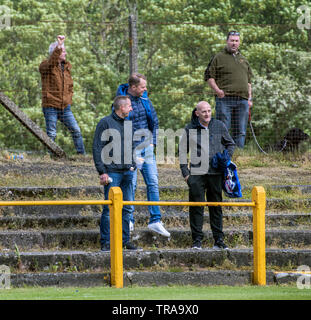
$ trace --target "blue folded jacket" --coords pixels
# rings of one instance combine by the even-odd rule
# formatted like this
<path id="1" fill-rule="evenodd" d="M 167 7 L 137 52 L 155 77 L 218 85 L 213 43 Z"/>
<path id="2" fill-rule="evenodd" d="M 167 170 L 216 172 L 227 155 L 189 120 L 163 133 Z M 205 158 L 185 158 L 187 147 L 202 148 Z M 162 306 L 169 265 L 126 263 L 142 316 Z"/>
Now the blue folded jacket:
<path id="1" fill-rule="evenodd" d="M 222 188 L 224 192 L 228 197 L 233 198 L 238 198 L 242 197 L 241 186 L 239 180 L 236 166 L 231 160 L 227 150 L 224 150 L 223 153 L 218 152 L 212 159 L 212 167 L 221 170 L 223 173 L 223 178 Z"/>

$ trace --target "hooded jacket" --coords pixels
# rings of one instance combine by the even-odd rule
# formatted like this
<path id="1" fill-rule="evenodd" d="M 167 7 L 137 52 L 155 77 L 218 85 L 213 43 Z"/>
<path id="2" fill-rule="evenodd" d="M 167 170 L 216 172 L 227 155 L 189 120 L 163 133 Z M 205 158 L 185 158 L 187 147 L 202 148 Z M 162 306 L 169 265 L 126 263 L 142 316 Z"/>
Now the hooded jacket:
<path id="1" fill-rule="evenodd" d="M 128 119 L 132 120 L 133 126 L 133 130 L 134 132 L 140 129 L 148 129 L 152 132 L 153 140 L 153 144 L 156 145 L 157 143 L 157 129 L 159 128 L 158 123 L 158 119 L 157 114 L 148 96 L 147 91 L 143 93 L 142 97 L 135 97 L 128 93 L 129 84 L 122 84 L 118 87 L 116 95 L 128 95 L 131 100 L 133 110 L 130 113 Z M 136 141 L 135 145 L 139 144 L 142 141 Z"/>
<path id="2" fill-rule="evenodd" d="M 186 155 L 181 153 L 183 152 L 188 154 L 190 150 L 196 150 L 198 158 L 203 154 L 202 150 L 205 149 L 208 153 L 208 168 L 206 172 L 202 172 L 202 174 L 222 174 L 222 171 L 212 167 L 212 159 L 218 152 L 222 153 L 226 149 L 230 157 L 232 157 L 235 148 L 235 144 L 228 131 L 225 125 L 222 121 L 212 118 L 208 126 L 208 137 L 209 141 L 208 145 L 204 144 L 204 146 L 201 141 L 202 132 L 207 129 L 200 125 L 199 119 L 195 113 L 196 107 L 192 112 L 191 122 L 186 126 L 179 145 L 180 164 L 180 168 L 182 172 L 183 178 L 191 174 L 189 169 L 188 162 L 185 157 Z M 190 129 L 195 130 L 196 134 L 196 146 L 193 145 L 193 143 L 189 143 L 191 138 L 190 135 Z M 202 162 L 195 164 L 190 162 L 190 168 L 197 168 L 202 165 Z M 183 147 L 184 145 L 185 149 L 182 151 Z"/>
<path id="3" fill-rule="evenodd" d="M 42 90 L 42 107 L 52 107 L 63 110 L 68 106 L 72 104 L 73 88 L 73 81 L 71 75 L 71 65 L 69 61 L 65 61 L 63 64 L 63 71 L 59 61 L 59 57 L 62 52 L 62 49 L 56 48 L 50 56 L 49 59 L 44 60 L 39 66 L 39 70 L 41 74 Z"/>

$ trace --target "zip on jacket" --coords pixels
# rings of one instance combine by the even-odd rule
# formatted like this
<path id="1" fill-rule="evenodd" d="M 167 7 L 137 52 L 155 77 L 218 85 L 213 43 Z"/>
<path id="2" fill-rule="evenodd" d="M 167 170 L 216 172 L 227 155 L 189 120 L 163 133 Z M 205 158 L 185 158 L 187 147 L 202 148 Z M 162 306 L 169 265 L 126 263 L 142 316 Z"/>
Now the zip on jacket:
<path id="1" fill-rule="evenodd" d="M 208 170 L 205 174 L 220 174 L 222 172 L 212 167 L 211 163 L 214 156 L 217 152 L 222 153 L 226 148 L 230 157 L 232 157 L 235 148 L 235 144 L 226 127 L 222 121 L 212 118 L 208 126 L 208 135 L 209 139 L 208 148 L 208 159 L 202 159 L 208 162 Z M 195 113 L 196 107 L 192 113 L 191 121 L 186 127 L 181 139 L 179 146 L 179 153 L 184 152 L 188 154 L 191 147 L 189 141 L 190 137 L 189 130 L 195 129 L 197 134 L 196 144 L 197 142 L 196 148 L 197 156 L 200 157 L 202 149 L 201 140 L 201 130 L 205 130 L 200 124 L 198 118 Z M 183 177 L 190 175 L 188 163 L 185 163 L 186 155 L 182 155 L 180 166 L 182 173 Z M 201 166 L 201 162 L 194 164 L 190 162 L 190 168 L 197 168 Z M 186 150 L 183 150 L 182 146 L 186 146 Z"/>

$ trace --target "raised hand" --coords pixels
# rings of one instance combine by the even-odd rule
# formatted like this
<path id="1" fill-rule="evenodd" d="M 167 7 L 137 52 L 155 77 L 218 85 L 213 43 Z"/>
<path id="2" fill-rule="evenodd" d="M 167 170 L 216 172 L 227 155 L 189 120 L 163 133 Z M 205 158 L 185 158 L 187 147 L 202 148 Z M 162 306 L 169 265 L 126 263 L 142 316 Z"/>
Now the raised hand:
<path id="1" fill-rule="evenodd" d="M 57 38 L 58 46 L 60 49 L 63 45 L 65 40 L 65 36 L 63 35 L 58 35 Z"/>

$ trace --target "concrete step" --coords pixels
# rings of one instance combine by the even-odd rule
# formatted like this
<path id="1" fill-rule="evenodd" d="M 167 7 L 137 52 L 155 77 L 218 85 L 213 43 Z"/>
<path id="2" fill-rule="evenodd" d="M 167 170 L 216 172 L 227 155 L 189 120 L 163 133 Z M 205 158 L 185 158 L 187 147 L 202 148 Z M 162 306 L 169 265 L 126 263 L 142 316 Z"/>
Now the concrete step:
<path id="1" fill-rule="evenodd" d="M 204 286 L 221 285 L 226 285 L 230 286 L 239 285 L 250 285 L 252 282 L 252 271 L 221 270 L 216 271 L 182 272 L 133 272 L 124 272 L 123 278 L 124 280 L 124 287 L 130 287 L 134 285 L 139 286 L 145 286 L 192 285 Z M 98 272 L 94 273 L 67 272 L 63 273 L 23 273 L 11 274 L 11 287 L 38 286 L 43 287 L 48 286 L 71 287 L 85 287 L 106 286 L 110 286 L 110 274 Z M 267 280 L 267 284 L 271 284 L 278 283 L 273 272 L 269 271 L 266 274 Z"/>
<path id="2" fill-rule="evenodd" d="M 45 216 L 66 215 L 70 216 L 74 215 L 89 216 L 97 215 L 101 213 L 102 209 L 102 205 L 42 205 L 38 206 L 4 206 L 0 207 L 0 217 L 4 217 L 23 216 L 21 217 L 30 216 L 34 217 L 39 216 Z"/>
<path id="3" fill-rule="evenodd" d="M 85 186 L 81 187 L 0 187 L 0 195 L 1 199 L 10 199 L 14 200 L 22 198 L 26 198 L 29 197 L 34 199 L 37 198 L 47 197 L 51 199 L 55 198 L 74 197 L 80 197 L 99 195 L 103 195 L 103 187 L 99 186 Z"/>
<path id="4" fill-rule="evenodd" d="M 0 187 L 0 195 L 1 199 L 6 199 L 35 198 L 40 198 L 44 197 L 51 198 L 78 197 L 103 197 L 104 193 L 104 188 L 101 186 L 84 186 L 80 187 Z M 188 195 L 188 186 L 159 186 L 160 197 L 163 197 L 174 194 L 179 195 Z M 146 195 L 146 186 L 138 186 L 136 190 L 136 195 Z"/>
<path id="5" fill-rule="evenodd" d="M 233 270 L 242 268 L 251 270 L 253 266 L 253 249 L 247 249 L 214 250 L 210 248 L 206 248 L 201 250 L 185 249 L 167 249 L 135 251 L 123 250 L 123 258 L 124 270 L 129 271 L 155 269 L 162 271 L 164 270 L 173 272 L 190 271 L 197 271 L 204 268 L 225 269 Z M 91 251 L 46 251 L 40 252 L 36 251 L 34 252 L 14 252 L 0 253 L 0 265 L 5 265 L 10 267 L 13 272 L 42 272 L 94 272 L 98 271 L 103 272 L 110 272 L 110 252 Z M 266 249 L 266 261 L 269 269 L 286 270 L 296 270 L 298 266 L 305 265 L 311 265 L 311 249 Z"/>
<path id="6" fill-rule="evenodd" d="M 311 224 L 311 212 L 307 213 L 274 213 L 267 211 L 265 217 L 266 226 L 269 227 L 286 226 L 290 227 L 306 225 L 308 228 Z M 171 209 L 173 211 L 169 212 L 162 210 L 162 220 L 166 227 L 168 228 L 185 227 L 189 228 L 189 216 L 188 212 L 182 211 L 175 211 Z M 224 210 L 223 217 L 223 227 L 231 227 L 239 225 L 252 226 L 253 216 L 253 212 L 243 212 L 243 211 L 236 213 Z M 149 215 L 148 211 L 142 212 L 137 211 L 134 215 L 135 221 L 135 227 L 143 227 L 147 225 L 149 220 Z M 204 225 L 209 224 L 210 219 L 209 216 L 208 209 L 205 209 L 204 218 Z"/>
<path id="7" fill-rule="evenodd" d="M 311 194 L 311 185 L 275 185 L 270 187 L 270 188 L 276 190 L 286 190 L 287 192 L 294 191 L 298 191 L 302 193 L 303 194 Z"/>
<path id="8" fill-rule="evenodd" d="M 209 270 L 205 271 L 173 272 L 158 271 L 154 272 L 150 271 L 136 271 L 124 272 L 123 277 L 124 287 L 139 286 L 160 286 L 177 285 L 184 286 L 188 285 L 207 286 L 225 285 L 229 286 L 244 285 L 248 285 L 252 284 L 253 271 L 237 270 Z M 110 286 L 110 272 L 61 272 L 55 273 L 41 272 L 39 273 L 11 273 L 10 280 L 11 287 L 39 286 L 42 287 L 54 286 L 59 287 L 83 287 Z M 268 285 L 289 283 L 296 284 L 298 279 L 303 274 L 286 272 L 280 273 L 267 270 L 266 275 L 266 281 Z"/>
<path id="9" fill-rule="evenodd" d="M 0 217 L 0 230 L 39 229 L 52 229 L 79 228 L 86 229 L 95 228 L 99 226 L 101 213 L 96 207 L 93 211 L 84 211 L 73 206 L 72 211 L 68 211 L 64 215 L 60 209 L 60 213 L 55 213 L 39 214 L 31 212 L 15 215 L 14 213 Z M 266 212 L 266 225 L 270 227 L 283 226 L 287 226 L 291 227 L 298 226 L 311 226 L 311 213 L 290 213 L 278 214 Z M 162 220 L 167 228 L 182 227 L 189 227 L 189 216 L 187 212 L 162 212 Z M 252 226 L 253 213 L 229 213 L 223 213 L 223 223 L 224 227 L 231 227 L 239 225 L 246 226 Z M 135 212 L 135 228 L 147 226 L 149 219 L 149 213 L 147 210 L 143 211 Z M 204 217 L 204 223 L 209 224 L 209 215 L 206 209 Z"/>
<path id="10" fill-rule="evenodd" d="M 91 249 L 99 247 L 99 229 L 94 230 L 57 230 L 35 231 L 24 230 L 16 231 L 0 231 L 0 248 L 13 250 L 16 246 L 22 250 L 27 250 L 35 248 L 64 248 Z M 172 237 L 169 239 L 154 233 L 146 229 L 138 229 L 133 232 L 132 238 L 139 246 L 148 247 L 156 247 L 185 248 L 190 247 L 192 243 L 190 231 L 181 229 L 169 229 Z M 310 246 L 311 242 L 311 230 L 301 229 L 292 229 L 266 229 L 266 245 L 272 247 L 297 247 Z M 236 229 L 224 229 L 225 236 L 224 240 L 232 248 L 239 246 L 252 246 L 253 233 L 251 229 L 234 228 Z M 213 238 L 210 230 L 206 230 L 205 235 L 204 246 L 213 246 Z"/>
<path id="11" fill-rule="evenodd" d="M 83 186 L 81 187 L 0 187 L 0 196 L 1 198 L 38 197 L 59 197 L 86 196 L 103 195 L 103 186 Z M 266 187 L 267 189 L 276 190 L 284 190 L 288 192 L 294 192 L 298 191 L 304 194 L 311 194 L 311 185 L 274 185 Z M 181 186 L 159 186 L 159 190 L 161 195 L 179 193 L 183 193 L 188 195 L 188 187 L 185 185 Z M 137 191 L 138 194 L 142 193 L 142 195 L 146 193 L 146 186 L 138 186 Z M 242 191 L 251 191 L 252 188 L 242 186 Z"/>
<path id="12" fill-rule="evenodd" d="M 99 226 L 100 219 L 100 215 L 94 216 L 69 215 L 58 214 L 51 216 L 42 215 L 28 216 L 12 216 L 0 217 L 0 230 L 9 230 L 32 229 L 67 229 L 74 228 L 76 229 L 95 228 Z"/>

